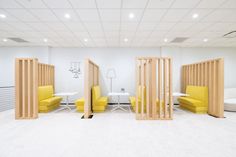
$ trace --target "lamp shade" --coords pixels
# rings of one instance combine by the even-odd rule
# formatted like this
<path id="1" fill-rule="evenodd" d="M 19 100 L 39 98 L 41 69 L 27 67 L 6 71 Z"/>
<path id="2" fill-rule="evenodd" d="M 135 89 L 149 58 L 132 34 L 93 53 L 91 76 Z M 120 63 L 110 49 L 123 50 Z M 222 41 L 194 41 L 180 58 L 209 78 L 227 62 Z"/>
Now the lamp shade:
<path id="1" fill-rule="evenodd" d="M 116 74 L 115 69 L 108 69 L 107 72 L 106 76 L 108 77 L 106 78 L 116 78 Z"/>

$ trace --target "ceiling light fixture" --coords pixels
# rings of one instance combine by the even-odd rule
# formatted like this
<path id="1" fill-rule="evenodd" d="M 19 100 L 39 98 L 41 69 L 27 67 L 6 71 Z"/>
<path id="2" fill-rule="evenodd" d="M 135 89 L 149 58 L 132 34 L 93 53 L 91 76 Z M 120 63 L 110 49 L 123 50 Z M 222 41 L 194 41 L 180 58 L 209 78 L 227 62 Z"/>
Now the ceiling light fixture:
<path id="1" fill-rule="evenodd" d="M 195 19 L 199 17 L 200 16 L 196 13 L 195 12 L 192 16 L 193 19 Z"/>
<path id="2" fill-rule="evenodd" d="M 42 40 L 46 43 L 47 41 L 48 43 L 48 39 L 46 38 Z"/>
<path id="3" fill-rule="evenodd" d="M 206 38 L 202 40 L 205 42 L 208 42 L 208 39 Z"/>
<path id="4" fill-rule="evenodd" d="M 124 42 L 128 42 L 128 39 L 126 38 L 124 38 Z"/>
<path id="5" fill-rule="evenodd" d="M 6 18 L 6 15 L 4 14 L 0 14 L 0 18 Z"/>
<path id="6" fill-rule="evenodd" d="M 130 13 L 129 16 L 130 19 L 132 19 L 136 16 L 132 13 Z"/>
<path id="7" fill-rule="evenodd" d="M 88 42 L 88 39 L 86 38 L 83 40 L 86 42 Z"/>
<path id="8" fill-rule="evenodd" d="M 64 17 L 68 19 L 72 18 L 71 17 L 70 14 L 66 13 L 65 15 L 64 13 Z"/>
<path id="9" fill-rule="evenodd" d="M 164 42 L 168 42 L 168 39 L 166 38 L 165 37 Z"/>
<path id="10" fill-rule="evenodd" d="M 3 42 L 7 42 L 8 41 L 5 37 L 3 40 Z"/>

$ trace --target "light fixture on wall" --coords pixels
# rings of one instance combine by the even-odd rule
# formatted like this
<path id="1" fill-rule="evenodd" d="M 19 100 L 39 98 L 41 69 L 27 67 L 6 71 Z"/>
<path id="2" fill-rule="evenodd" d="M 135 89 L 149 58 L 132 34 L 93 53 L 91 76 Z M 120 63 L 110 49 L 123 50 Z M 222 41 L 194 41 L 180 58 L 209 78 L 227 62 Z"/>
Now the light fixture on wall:
<path id="1" fill-rule="evenodd" d="M 112 79 L 116 78 L 116 74 L 115 69 L 108 69 L 107 71 L 107 75 L 106 75 L 109 80 L 110 78 L 110 92 L 112 92 Z"/>
<path id="2" fill-rule="evenodd" d="M 80 66 L 80 62 L 72 62 L 70 63 L 70 67 L 69 71 L 72 72 L 73 76 L 74 74 L 73 78 L 79 78 L 79 76 L 81 73 Z"/>

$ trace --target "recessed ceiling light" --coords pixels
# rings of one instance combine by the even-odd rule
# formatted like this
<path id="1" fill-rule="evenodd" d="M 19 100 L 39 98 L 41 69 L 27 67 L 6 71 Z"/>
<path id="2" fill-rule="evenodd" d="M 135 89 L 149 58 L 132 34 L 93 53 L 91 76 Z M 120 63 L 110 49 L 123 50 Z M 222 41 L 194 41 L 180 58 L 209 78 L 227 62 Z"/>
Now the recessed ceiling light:
<path id="1" fill-rule="evenodd" d="M 126 38 L 124 38 L 124 42 L 128 42 L 128 39 Z"/>
<path id="2" fill-rule="evenodd" d="M 165 37 L 164 42 L 168 42 L 168 39 L 166 38 Z"/>
<path id="3" fill-rule="evenodd" d="M 3 42 L 7 42 L 8 41 L 5 37 L 3 40 Z"/>
<path id="4" fill-rule="evenodd" d="M 205 42 L 208 42 L 208 39 L 206 38 L 202 40 Z"/>
<path id="5" fill-rule="evenodd" d="M 86 42 L 88 42 L 88 39 L 86 38 L 83 40 Z"/>
<path id="6" fill-rule="evenodd" d="M 200 16 L 196 13 L 195 12 L 192 16 L 193 19 L 195 19 L 199 17 Z"/>
<path id="7" fill-rule="evenodd" d="M 42 40 L 45 42 L 48 42 L 48 39 L 46 38 Z"/>
<path id="8" fill-rule="evenodd" d="M 136 16 L 132 13 L 130 13 L 129 16 L 130 19 L 132 19 Z"/>
<path id="9" fill-rule="evenodd" d="M 4 14 L 0 14 L 0 18 L 6 18 L 6 15 Z"/>
<path id="10" fill-rule="evenodd" d="M 68 19 L 72 18 L 71 17 L 70 14 L 66 13 L 65 15 L 64 13 L 64 17 Z"/>

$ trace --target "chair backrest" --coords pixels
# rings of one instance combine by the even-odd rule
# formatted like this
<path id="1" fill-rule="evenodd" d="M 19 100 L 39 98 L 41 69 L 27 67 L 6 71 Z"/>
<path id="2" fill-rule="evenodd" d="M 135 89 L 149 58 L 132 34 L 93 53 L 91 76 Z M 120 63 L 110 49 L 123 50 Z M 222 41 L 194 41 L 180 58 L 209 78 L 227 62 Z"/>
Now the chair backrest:
<path id="1" fill-rule="evenodd" d="M 207 104 L 208 104 L 208 87 L 202 86 L 187 86 L 186 90 L 186 94 L 190 95 L 188 97 L 202 101 Z"/>
<path id="2" fill-rule="evenodd" d="M 39 86 L 38 89 L 38 101 L 40 101 L 53 97 L 53 86 L 51 85 L 47 86 Z"/>
<path id="3" fill-rule="evenodd" d="M 224 89 L 224 99 L 227 99 L 236 98 L 236 88 L 228 88 Z"/>
<path id="4" fill-rule="evenodd" d="M 92 89 L 92 103 L 96 102 L 97 99 L 101 97 L 101 95 L 100 86 L 93 86 Z"/>

